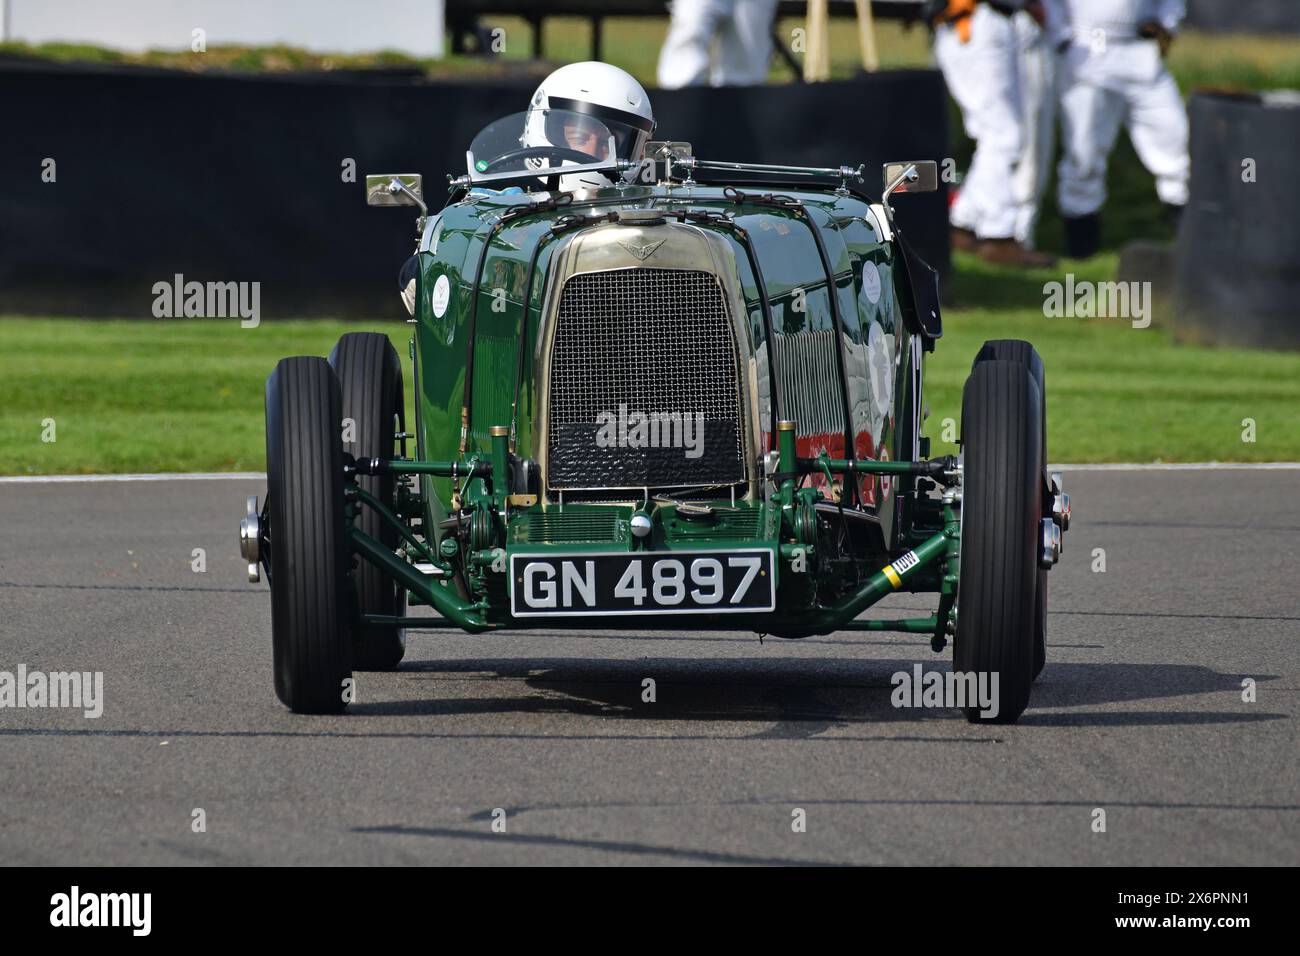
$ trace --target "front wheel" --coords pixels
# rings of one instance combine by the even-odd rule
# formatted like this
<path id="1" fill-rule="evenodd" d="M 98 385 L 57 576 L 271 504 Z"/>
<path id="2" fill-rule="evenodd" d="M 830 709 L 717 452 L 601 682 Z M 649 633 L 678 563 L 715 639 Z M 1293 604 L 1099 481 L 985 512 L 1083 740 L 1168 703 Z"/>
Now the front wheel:
<path id="1" fill-rule="evenodd" d="M 973 365 L 987 360 L 1004 360 L 1018 362 L 1026 366 L 1039 389 L 1041 425 L 1041 469 L 1046 475 L 1048 456 L 1045 373 L 1043 362 L 1031 343 L 1021 340 L 986 340 L 974 360 Z M 1048 570 L 1039 568 L 1036 592 L 1035 653 L 1033 675 L 1036 680 L 1045 667 L 1046 659 L 1047 608 L 1048 596 Z"/>
<path id="2" fill-rule="evenodd" d="M 1024 362 L 989 359 L 976 364 L 964 387 L 962 417 L 962 543 L 953 671 L 975 675 L 977 683 L 993 697 L 988 708 L 968 701 L 964 711 L 970 721 L 1014 722 L 1027 706 L 1034 674 L 1037 577 L 1041 527 L 1041 400 L 1038 387 Z"/>
<path id="3" fill-rule="evenodd" d="M 329 363 L 338 378 L 341 392 L 343 433 L 349 443 L 346 450 L 357 458 L 395 458 L 396 436 L 404 426 L 404 399 L 400 359 L 386 334 L 365 332 L 344 334 L 330 354 Z M 405 653 L 405 631 L 397 628 L 356 626 L 354 637 L 354 666 L 361 671 L 389 671 L 397 668 Z M 360 612 L 399 617 L 406 613 L 406 591 L 378 568 L 363 560 L 354 568 L 353 577 Z M 370 507 L 359 506 L 354 526 L 394 551 L 400 543 L 398 532 Z M 393 510 L 397 508 L 395 476 L 388 474 L 358 477 L 358 485 Z"/>
<path id="4" fill-rule="evenodd" d="M 294 357 L 281 360 L 266 384 L 266 420 L 269 535 L 273 572 L 270 576 L 274 678 L 277 697 L 297 713 L 339 713 L 347 705 L 352 674 L 352 641 L 348 575 L 349 555 L 344 508 L 340 388 L 335 374 L 324 358 Z"/>

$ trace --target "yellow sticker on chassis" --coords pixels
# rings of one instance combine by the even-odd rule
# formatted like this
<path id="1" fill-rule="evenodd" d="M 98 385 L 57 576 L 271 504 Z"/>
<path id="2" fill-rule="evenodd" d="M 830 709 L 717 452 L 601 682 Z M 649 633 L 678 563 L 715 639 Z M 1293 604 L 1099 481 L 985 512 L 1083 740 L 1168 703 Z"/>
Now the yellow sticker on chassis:
<path id="1" fill-rule="evenodd" d="M 509 564 L 511 613 L 513 617 L 749 613 L 769 612 L 775 609 L 775 580 L 771 548 L 674 552 L 598 552 L 555 554 L 511 554 Z"/>

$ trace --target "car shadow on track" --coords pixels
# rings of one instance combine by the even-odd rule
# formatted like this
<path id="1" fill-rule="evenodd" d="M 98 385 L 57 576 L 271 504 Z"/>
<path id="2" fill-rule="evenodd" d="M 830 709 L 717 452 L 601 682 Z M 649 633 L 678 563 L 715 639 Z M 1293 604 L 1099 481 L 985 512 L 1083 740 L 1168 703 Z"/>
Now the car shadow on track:
<path id="1" fill-rule="evenodd" d="M 427 697 L 355 704 L 353 714 L 383 716 L 509 713 L 546 713 L 656 721 L 695 721 L 770 725 L 758 736 L 807 737 L 835 726 L 961 719 L 951 708 L 895 708 L 893 674 L 912 673 L 917 660 L 700 658 L 645 658 L 627 661 L 576 659 L 510 659 L 419 661 L 404 665 L 397 678 L 429 692 Z M 1247 723 L 1285 719 L 1286 714 L 1262 712 L 1241 701 L 1241 675 L 1222 674 L 1200 665 L 1051 663 L 1035 686 L 1030 706 L 1020 723 L 1044 726 L 1134 726 Z M 1084 710 L 1095 706 L 1160 701 L 1210 694 L 1216 697 L 1148 710 Z M 465 696 L 466 682 L 482 681 L 485 694 Z M 460 684 L 456 697 L 439 693 L 440 681 Z M 925 670 L 948 671 L 947 659 L 923 662 Z M 521 686 L 527 690 L 500 695 L 500 688 Z M 1252 675 L 1258 683 L 1279 679 L 1270 675 Z M 653 681 L 653 700 L 648 700 L 648 680 Z"/>
<path id="2" fill-rule="evenodd" d="M 422 837 L 443 840 L 455 840 L 557 849 L 574 849 L 623 854 L 638 857 L 661 857 L 669 860 L 730 865 L 772 865 L 823 866 L 842 865 L 832 862 L 781 856 L 760 856 L 708 850 L 704 848 L 676 847 L 635 842 L 579 838 L 542 834 L 521 834 L 451 828 L 391 825 L 353 828 L 352 833 L 405 837 Z"/>

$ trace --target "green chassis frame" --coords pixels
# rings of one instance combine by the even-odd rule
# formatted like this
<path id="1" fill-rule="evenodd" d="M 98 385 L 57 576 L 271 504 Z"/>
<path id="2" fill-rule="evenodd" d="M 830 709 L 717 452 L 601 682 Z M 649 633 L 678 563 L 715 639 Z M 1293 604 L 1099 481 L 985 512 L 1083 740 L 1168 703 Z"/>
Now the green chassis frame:
<path id="1" fill-rule="evenodd" d="M 847 461 L 827 458 L 797 459 L 794 423 L 782 422 L 778 429 L 779 471 L 770 477 L 778 491 L 768 502 L 780 505 L 784 538 L 789 525 L 797 525 L 796 510 L 826 500 L 816 488 L 796 489 L 796 477 L 816 472 L 829 477 L 847 473 L 928 477 L 947 487 L 942 500 L 917 497 L 918 512 L 928 508 L 930 522 L 912 521 L 912 548 L 869 576 L 856 590 L 835 604 L 797 608 L 797 619 L 776 611 L 754 615 L 734 614 L 738 625 L 748 624 L 758 631 L 796 637 L 846 630 L 929 633 L 934 651 L 941 651 L 955 628 L 956 595 L 960 569 L 960 494 L 954 491 L 958 466 L 953 457 L 921 461 Z M 544 619 L 498 623 L 485 619 L 491 605 L 487 600 L 467 601 L 447 585 L 460 544 L 454 539 L 445 539 L 437 554 L 414 534 L 398 514 L 356 484 L 358 474 L 430 475 L 466 480 L 465 496 L 485 543 L 508 510 L 508 493 L 504 482 L 493 483 L 493 475 L 508 474 L 508 428 L 493 428 L 490 457 L 475 454 L 463 461 L 420 461 L 404 459 L 345 459 L 346 509 L 352 553 L 374 565 L 421 602 L 432 606 L 441 618 L 360 614 L 358 622 L 367 627 L 418 628 L 458 627 L 470 632 L 556 626 L 556 620 Z M 906 584 L 913 591 L 939 591 L 938 611 L 926 617 L 859 621 L 855 617 Z M 425 573 L 355 526 L 353 519 L 361 506 L 371 508 L 402 537 L 407 554 L 441 569 L 442 576 Z M 797 559 L 805 558 L 815 545 L 795 530 L 796 543 L 779 543 L 773 566 L 778 574 Z M 477 568 L 500 567 L 506 551 L 498 545 L 472 551 L 467 563 Z M 633 626 L 611 618 L 604 626 Z M 687 623 L 685 629 L 706 625 Z"/>

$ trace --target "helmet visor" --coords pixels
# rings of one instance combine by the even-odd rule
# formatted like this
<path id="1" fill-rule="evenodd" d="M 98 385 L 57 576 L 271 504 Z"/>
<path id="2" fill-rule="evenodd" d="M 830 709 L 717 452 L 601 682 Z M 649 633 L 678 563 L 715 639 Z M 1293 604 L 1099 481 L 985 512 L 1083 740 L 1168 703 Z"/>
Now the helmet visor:
<path id="1" fill-rule="evenodd" d="M 638 160 L 640 149 L 653 131 L 655 125 L 653 120 L 628 111 L 593 104 L 578 100 L 551 96 L 549 100 L 549 112 L 556 111 L 569 116 L 578 115 L 591 120 L 599 121 L 608 132 L 614 135 L 618 158 L 625 160 Z"/>
<path id="2" fill-rule="evenodd" d="M 611 134 L 615 137 L 616 147 L 621 155 L 623 145 L 618 136 L 618 132 L 607 127 L 605 123 L 593 117 L 564 110 L 541 110 L 546 140 L 553 146 L 571 149 L 588 155 L 597 160 L 608 160 L 608 145 Z"/>

